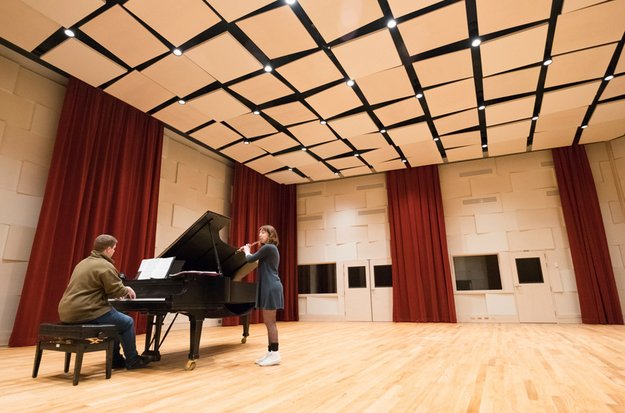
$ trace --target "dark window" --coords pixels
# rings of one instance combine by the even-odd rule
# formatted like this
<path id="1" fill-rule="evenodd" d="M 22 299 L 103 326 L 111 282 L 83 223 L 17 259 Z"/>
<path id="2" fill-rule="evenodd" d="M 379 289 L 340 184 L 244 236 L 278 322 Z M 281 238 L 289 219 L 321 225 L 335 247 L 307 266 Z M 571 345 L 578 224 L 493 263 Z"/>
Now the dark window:
<path id="1" fill-rule="evenodd" d="M 348 288 L 366 288 L 366 267 L 362 266 L 354 267 L 348 267 Z"/>
<path id="2" fill-rule="evenodd" d="M 374 275 L 374 287 L 392 287 L 392 265 L 374 265 L 373 269 Z"/>
<path id="3" fill-rule="evenodd" d="M 463 256 L 453 257 L 454 270 L 455 274 L 457 291 L 482 290 L 501 290 L 502 287 L 497 255 L 483 255 L 479 256 Z"/>
<path id="4" fill-rule="evenodd" d="M 336 273 L 336 263 L 330 263 L 328 264 L 324 264 L 302 265 L 298 266 L 298 294 L 318 294 L 331 293 L 333 294 L 337 292 Z"/>
<path id="5" fill-rule="evenodd" d="M 530 258 L 519 258 L 515 259 L 519 283 L 523 284 L 526 283 L 542 283 L 544 282 L 542 270 L 540 260 L 540 258 L 536 257 Z"/>

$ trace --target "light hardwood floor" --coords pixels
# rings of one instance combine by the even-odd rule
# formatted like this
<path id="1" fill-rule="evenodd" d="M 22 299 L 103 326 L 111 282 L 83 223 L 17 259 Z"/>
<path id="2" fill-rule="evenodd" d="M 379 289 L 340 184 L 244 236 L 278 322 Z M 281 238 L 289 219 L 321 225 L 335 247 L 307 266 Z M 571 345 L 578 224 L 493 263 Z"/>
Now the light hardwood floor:
<path id="1" fill-rule="evenodd" d="M 63 353 L 45 350 L 38 378 L 31 378 L 34 347 L 0 348 L 0 411 L 13 412 L 123 411 L 142 412 L 409 412 L 625 412 L 625 326 L 510 324 L 450 324 L 294 322 L 279 324 L 282 361 L 281 366 L 259 367 L 253 361 L 267 350 L 264 325 L 252 325 L 247 344 L 240 344 L 241 327 L 210 327 L 204 329 L 197 368 L 192 371 L 184 371 L 188 348 L 188 330 L 173 330 L 162 347 L 162 360 L 143 370 L 114 372 L 111 380 L 104 380 L 104 352 L 86 354 L 79 386 L 72 386 L 71 373 L 63 374 Z M 144 337 L 138 336 L 140 348 Z"/>

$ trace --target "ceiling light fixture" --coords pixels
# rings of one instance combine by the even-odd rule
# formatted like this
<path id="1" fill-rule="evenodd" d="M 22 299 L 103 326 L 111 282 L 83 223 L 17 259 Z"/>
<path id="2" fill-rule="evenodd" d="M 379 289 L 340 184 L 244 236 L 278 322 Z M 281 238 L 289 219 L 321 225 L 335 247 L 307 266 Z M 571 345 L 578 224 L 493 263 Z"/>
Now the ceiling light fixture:
<path id="1" fill-rule="evenodd" d="M 485 109 L 485 105 L 480 105 L 478 108 L 478 110 L 484 110 Z"/>
<path id="2" fill-rule="evenodd" d="M 328 123 L 324 120 L 320 120 L 320 124 L 325 125 Z"/>
<path id="3" fill-rule="evenodd" d="M 339 172 L 334 172 L 334 175 L 338 176 L 339 174 Z"/>
<path id="4" fill-rule="evenodd" d="M 417 93 L 416 96 L 417 99 L 421 99 L 423 96 L 423 94 L 421 93 Z"/>
<path id="5" fill-rule="evenodd" d="M 289 167 L 288 170 L 290 171 L 294 171 L 292 170 L 294 169 Z"/>
<path id="6" fill-rule="evenodd" d="M 306 147 L 302 147 L 301 150 L 303 151 L 307 151 L 307 148 Z"/>
<path id="7" fill-rule="evenodd" d="M 176 56 L 181 56 L 183 54 L 182 50 L 181 50 L 177 48 L 176 48 L 171 52 Z"/>
<path id="8" fill-rule="evenodd" d="M 473 40 L 471 44 L 474 47 L 478 47 L 481 43 L 481 39 L 477 38 Z"/>
<path id="9" fill-rule="evenodd" d="M 553 60 L 550 58 L 546 59 L 543 63 L 544 66 L 547 66 L 551 64 L 552 62 L 553 64 Z"/>
<path id="10" fill-rule="evenodd" d="M 75 35 L 74 31 L 73 31 L 69 29 L 65 29 L 64 32 L 65 35 L 69 37 L 75 37 Z"/>
<path id="11" fill-rule="evenodd" d="M 185 105 L 186 103 L 186 101 L 182 99 L 178 100 L 178 103 L 181 105 Z"/>
<path id="12" fill-rule="evenodd" d="M 268 72 L 272 72 L 273 68 L 271 67 L 273 66 L 267 65 L 264 66 L 264 71 L 270 73 Z"/>
<path id="13" fill-rule="evenodd" d="M 487 144 L 483 144 L 482 147 L 483 148 L 487 148 Z"/>
<path id="14" fill-rule="evenodd" d="M 613 75 L 609 75 L 604 78 L 605 81 L 609 81 L 613 79 L 614 77 Z"/>
<path id="15" fill-rule="evenodd" d="M 402 164 L 403 163 L 407 163 L 407 160 L 405 159 L 401 159 Z"/>
<path id="16" fill-rule="evenodd" d="M 585 124 L 580 127 L 583 129 L 584 129 L 588 127 L 589 126 Z"/>
<path id="17" fill-rule="evenodd" d="M 354 156 L 356 157 L 359 157 L 360 155 L 360 154 L 356 152 L 355 154 L 354 152 Z"/>
<path id="18" fill-rule="evenodd" d="M 387 23 L 387 27 L 389 28 L 393 28 L 396 27 L 397 23 L 394 19 L 390 19 Z"/>
<path id="19" fill-rule="evenodd" d="M 534 121 L 538 120 L 539 117 L 537 116 L 533 116 L 532 119 Z"/>
<path id="20" fill-rule="evenodd" d="M 242 142 L 246 145 L 249 145 L 250 143 L 250 141 L 249 140 L 245 140 Z"/>
<path id="21" fill-rule="evenodd" d="M 252 112 L 256 115 L 259 115 L 260 113 L 260 111 L 259 110 L 255 110 Z"/>
<path id="22" fill-rule="evenodd" d="M 381 128 L 380 133 L 386 133 L 386 129 L 382 129 Z"/>
<path id="23" fill-rule="evenodd" d="M 434 140 L 436 142 L 438 142 L 440 140 L 439 137 L 435 137 Z"/>
<path id="24" fill-rule="evenodd" d="M 287 4 L 291 5 L 295 4 L 296 0 L 285 0 Z"/>
<path id="25" fill-rule="evenodd" d="M 348 80 L 346 81 L 348 82 L 346 82 L 349 87 L 353 87 L 355 83 L 354 80 L 350 79 Z"/>

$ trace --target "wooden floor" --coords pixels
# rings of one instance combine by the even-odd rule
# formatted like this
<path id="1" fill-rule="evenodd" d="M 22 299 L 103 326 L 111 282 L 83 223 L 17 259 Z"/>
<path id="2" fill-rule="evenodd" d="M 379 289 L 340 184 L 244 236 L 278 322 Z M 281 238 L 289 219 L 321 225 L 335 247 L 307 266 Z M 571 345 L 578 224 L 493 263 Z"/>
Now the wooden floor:
<path id="1" fill-rule="evenodd" d="M 625 326 L 511 324 L 447 324 L 294 322 L 279 324 L 282 361 L 281 366 L 259 367 L 253 361 L 266 352 L 266 335 L 263 325 L 253 325 L 247 343 L 240 344 L 240 327 L 212 327 L 204 328 L 199 359 L 195 371 L 184 371 L 188 348 L 188 331 L 172 331 L 162 347 L 162 360 L 143 370 L 114 372 L 111 380 L 104 380 L 104 352 L 86 354 L 79 386 L 72 386 L 71 373 L 63 374 L 63 353 L 45 350 L 38 378 L 31 378 L 34 347 L 0 348 L 0 410 L 8 412 L 66 412 L 70 411 L 117 412 L 312 412 L 625 412 Z M 140 345 L 145 337 L 139 336 Z"/>

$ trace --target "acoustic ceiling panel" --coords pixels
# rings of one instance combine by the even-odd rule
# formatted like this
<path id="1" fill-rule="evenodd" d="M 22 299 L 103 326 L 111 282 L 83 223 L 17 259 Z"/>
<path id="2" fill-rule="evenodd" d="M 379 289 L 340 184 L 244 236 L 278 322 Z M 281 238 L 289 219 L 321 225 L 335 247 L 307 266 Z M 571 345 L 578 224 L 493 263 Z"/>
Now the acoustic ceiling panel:
<path id="1" fill-rule="evenodd" d="M 182 98 L 198 90 L 215 82 L 215 79 L 186 56 L 177 56 L 170 54 L 140 72 L 172 92 L 177 96 Z"/>
<path id="2" fill-rule="evenodd" d="M 378 72 L 362 78 L 358 79 L 358 85 L 367 100 L 371 104 L 375 104 L 409 96 L 414 95 L 412 84 L 403 65 L 390 69 Z"/>
<path id="3" fill-rule="evenodd" d="M 142 111 L 148 111 L 176 96 L 156 82 L 141 73 L 137 71 L 132 71 L 122 78 L 110 86 L 105 89 L 106 92 L 134 106 Z"/>
<path id="4" fill-rule="evenodd" d="M 401 61 L 393 42 L 389 29 L 382 29 L 382 30 L 348 41 L 332 49 L 334 54 L 351 79 L 357 79 L 401 65 Z"/>
<path id="5" fill-rule="evenodd" d="M 417 61 L 413 65 L 421 85 L 425 87 L 473 77 L 473 70 L 471 52 L 468 48 L 457 52 L 453 52 L 428 59 Z"/>
<path id="6" fill-rule="evenodd" d="M 311 120 L 316 119 L 316 115 L 310 111 L 307 107 L 298 101 L 272 107 L 264 110 L 265 113 L 277 121 L 286 126 Z"/>
<path id="7" fill-rule="evenodd" d="M 374 112 L 383 125 L 388 126 L 394 125 L 400 122 L 411 119 L 418 118 L 424 115 L 423 109 L 419 100 L 413 97 L 409 97 L 409 98 L 375 109 Z"/>
<path id="8" fill-rule="evenodd" d="M 275 0 L 245 0 L 243 1 L 239 0 L 235 1 L 231 0 L 209 0 L 208 2 L 226 21 L 231 22 L 247 15 L 273 2 Z"/>
<path id="9" fill-rule="evenodd" d="M 235 84 L 231 85 L 230 89 L 252 102 L 258 105 L 292 94 L 293 92 L 290 88 L 283 83 L 271 73 L 264 73 L 259 75 Z"/>
<path id="10" fill-rule="evenodd" d="M 65 28 L 69 28 L 105 4 L 105 0 L 63 0 L 61 8 L 58 1 L 54 0 L 22 0 L 22 2 L 28 5 L 43 15 L 48 17 Z M 9 4 L 14 2 L 3 0 L 2 3 Z"/>
<path id="11" fill-rule="evenodd" d="M 343 78 L 343 76 L 324 51 L 318 51 L 307 56 L 293 61 L 277 68 L 277 72 L 281 75 L 301 92 L 305 92 L 314 88 Z"/>
<path id="12" fill-rule="evenodd" d="M 476 0 L 476 4 L 480 35 L 483 35 L 530 23 L 549 19 L 552 1 L 548 0 L 501 1 L 500 0 Z"/>
<path id="13" fill-rule="evenodd" d="M 191 134 L 192 137 L 199 140 L 215 150 L 243 138 L 235 131 L 223 124 L 218 122 L 216 122 L 196 131 Z"/>
<path id="14" fill-rule="evenodd" d="M 0 37 L 4 38 L 25 50 L 30 52 L 34 49 L 42 42 L 60 28 L 60 24 L 47 16 L 18 0 L 4 0 L 0 2 Z"/>
<path id="15" fill-rule="evenodd" d="M 195 108 L 207 116 L 206 117 L 205 121 L 213 120 L 218 121 L 228 120 L 250 112 L 250 109 L 243 104 L 224 89 L 219 89 L 200 96 L 187 102 L 187 105 Z"/>

